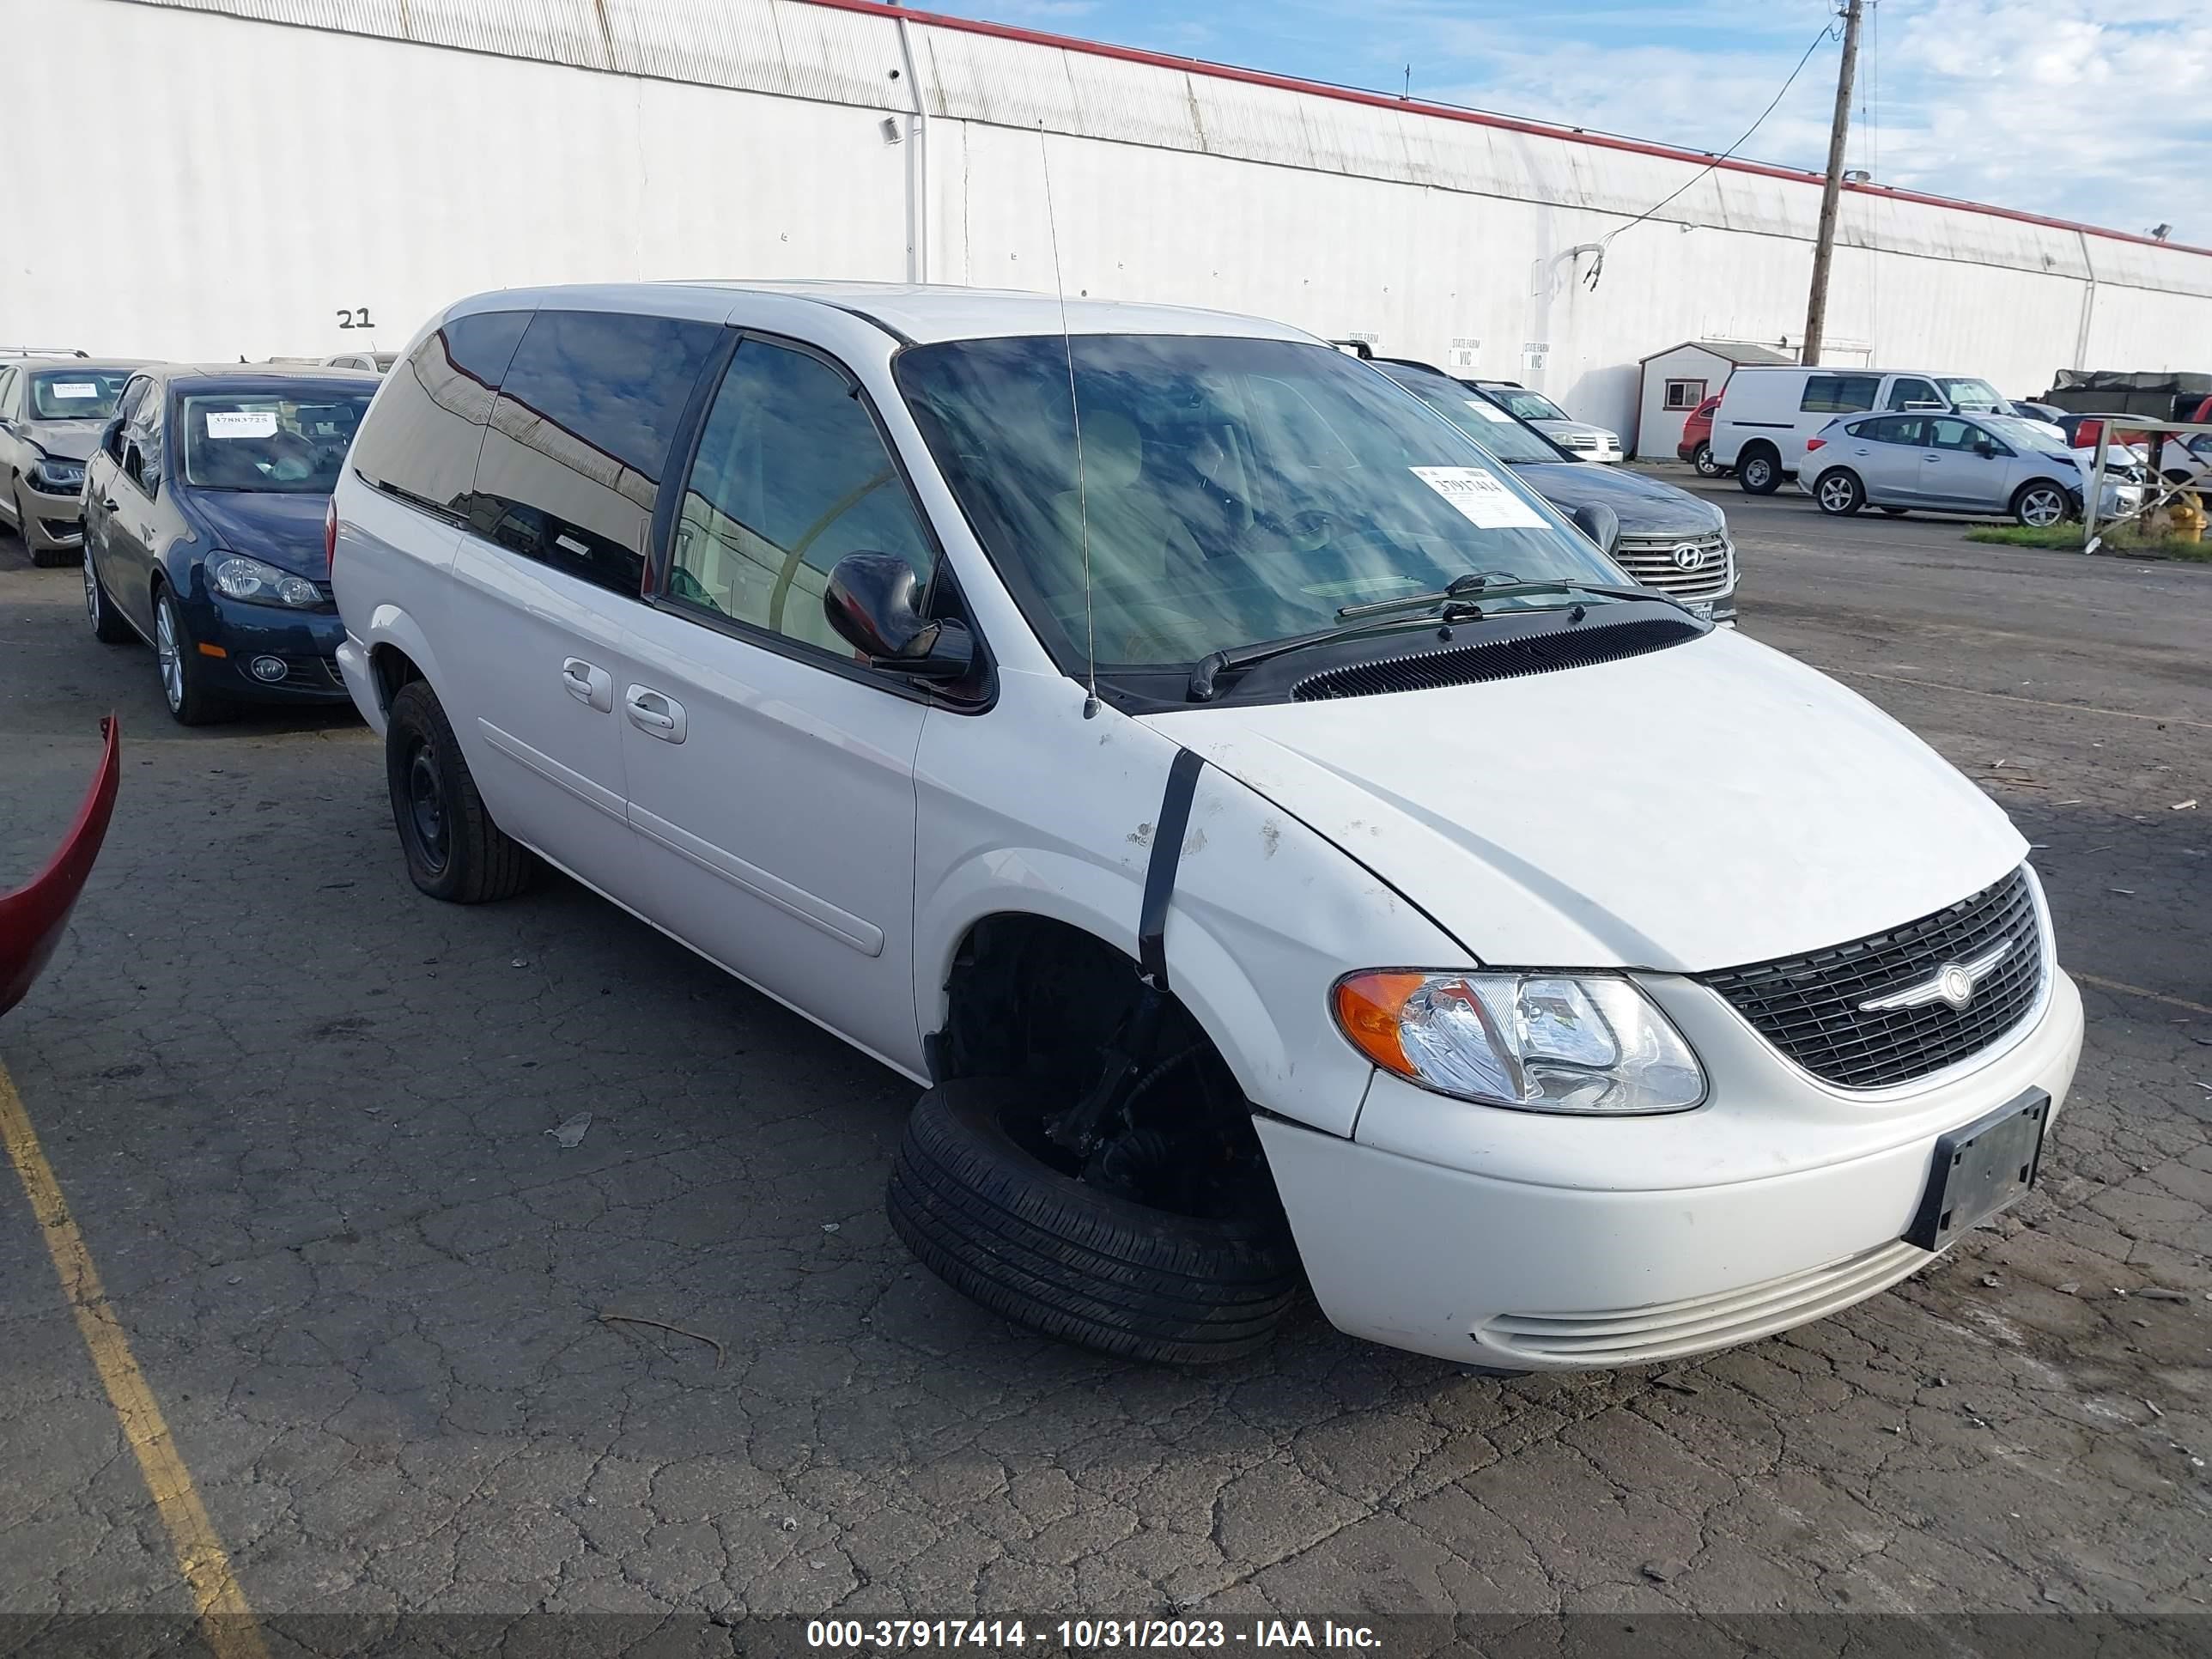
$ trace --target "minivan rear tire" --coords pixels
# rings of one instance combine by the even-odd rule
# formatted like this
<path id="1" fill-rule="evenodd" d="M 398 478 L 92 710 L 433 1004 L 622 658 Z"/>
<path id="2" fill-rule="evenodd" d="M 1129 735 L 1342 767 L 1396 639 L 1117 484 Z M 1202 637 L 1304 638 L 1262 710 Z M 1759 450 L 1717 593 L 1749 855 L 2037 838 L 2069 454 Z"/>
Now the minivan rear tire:
<path id="1" fill-rule="evenodd" d="M 386 750 L 387 781 L 395 823 L 410 878 L 423 894 L 446 902 L 470 904 L 502 900 L 526 890 L 536 874 L 536 858 L 499 829 L 480 796 L 441 705 L 426 681 L 413 679 L 394 694 L 387 714 Z"/>
<path id="2" fill-rule="evenodd" d="M 1778 454 L 1770 445 L 1756 444 L 1746 447 L 1740 454 L 1737 464 L 1738 483 L 1746 493 L 1756 495 L 1771 495 L 1783 482 Z"/>
<path id="3" fill-rule="evenodd" d="M 1164 1364 L 1211 1364 L 1239 1358 L 1265 1346 L 1304 1284 L 1298 1255 L 1279 1207 L 1224 1218 L 1194 1218 L 1152 1208 L 1086 1184 L 1049 1167 L 1020 1144 L 1006 1127 L 1013 1115 L 1038 1111 L 1037 1083 L 1018 1078 L 954 1079 L 924 1093 L 912 1112 L 889 1182 L 886 1205 L 895 1231 L 930 1271 L 976 1303 L 1030 1329 L 1115 1355 Z"/>

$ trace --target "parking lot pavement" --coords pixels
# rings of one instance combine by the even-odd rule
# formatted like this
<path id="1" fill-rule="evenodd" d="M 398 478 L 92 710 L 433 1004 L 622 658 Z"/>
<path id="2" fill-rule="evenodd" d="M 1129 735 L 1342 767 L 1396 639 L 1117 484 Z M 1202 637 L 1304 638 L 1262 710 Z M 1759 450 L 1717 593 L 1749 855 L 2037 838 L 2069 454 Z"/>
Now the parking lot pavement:
<path id="1" fill-rule="evenodd" d="M 919 1616 L 1583 1610 L 2202 1610 L 2212 1559 L 2212 571 L 1972 546 L 1948 523 L 1825 520 L 1799 498 L 1753 501 L 1723 486 L 1745 562 L 1744 631 L 1842 676 L 1981 781 L 2038 846 L 2068 965 L 2085 977 L 2090 1046 L 2036 1194 L 1918 1278 L 1833 1320 L 1691 1364 L 1584 1378 L 1498 1380 L 1341 1339 L 1310 1314 L 1261 1359 L 1203 1375 L 1133 1367 L 1021 1334 L 917 1267 L 887 1229 L 881 1189 L 911 1088 L 569 884 L 473 910 L 419 899 L 401 869 L 375 745 L 349 718 L 260 720 L 186 732 L 161 713 L 147 652 L 90 640 L 76 577 L 0 553 L 0 884 L 12 884 L 59 832 L 94 762 L 98 713 L 121 712 L 125 777 L 107 848 L 53 969 L 0 1030 L 4 1058 L 246 1596 L 267 1620 L 309 1611 L 829 1613 Z M 188 1610 L 167 1540 L 12 1182 L 0 1190 L 0 1613 Z M 545 1132 L 582 1110 L 592 1121 L 573 1149 Z"/>

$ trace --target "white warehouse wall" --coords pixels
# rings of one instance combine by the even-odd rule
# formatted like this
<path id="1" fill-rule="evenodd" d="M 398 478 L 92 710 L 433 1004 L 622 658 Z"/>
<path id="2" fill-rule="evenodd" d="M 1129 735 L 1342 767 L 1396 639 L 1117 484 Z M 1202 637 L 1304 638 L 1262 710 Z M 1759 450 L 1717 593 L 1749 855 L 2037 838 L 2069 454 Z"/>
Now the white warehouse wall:
<path id="1" fill-rule="evenodd" d="M 14 51 L 10 120 L 20 178 L 86 181 L 64 234 L 0 249 L 0 338 L 179 358 L 307 355 L 401 344 L 428 313 L 461 294 L 495 286 L 668 276 L 905 278 L 1051 289 L 1054 239 L 1067 291 L 1248 310 L 1436 362 L 1468 340 L 1476 371 L 1540 386 L 1577 415 L 1632 430 L 1641 356 L 1685 338 L 1794 339 L 1802 325 L 1818 182 L 1688 160 L 1376 99 L 1361 100 L 846 3 L 736 0 L 0 0 L 0 33 Z M 1983 374 L 2016 396 L 2041 390 L 2058 367 L 2193 368 L 2212 336 L 2212 255 L 1856 188 L 1845 193 L 1828 331 L 1839 357 Z M 79 106 L 88 74 L 124 118 L 86 119 Z M 1594 290 L 1588 246 L 1617 230 Z M 1629 222 L 1688 181 L 1663 217 Z"/>

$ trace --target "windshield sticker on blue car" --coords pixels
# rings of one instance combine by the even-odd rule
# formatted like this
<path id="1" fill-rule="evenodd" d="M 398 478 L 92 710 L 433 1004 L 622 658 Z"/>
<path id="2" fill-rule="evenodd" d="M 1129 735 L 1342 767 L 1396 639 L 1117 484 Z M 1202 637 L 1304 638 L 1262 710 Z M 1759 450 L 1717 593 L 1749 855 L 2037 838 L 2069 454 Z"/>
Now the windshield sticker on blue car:
<path id="1" fill-rule="evenodd" d="M 101 395 L 101 387 L 95 382 L 61 382 L 51 384 L 47 389 L 52 398 L 62 400 L 78 400 L 96 398 Z"/>
<path id="2" fill-rule="evenodd" d="M 207 436 L 210 439 L 268 438 L 276 436 L 279 427 L 277 411 L 271 408 L 234 411 L 210 411 L 205 415 Z"/>
<path id="3" fill-rule="evenodd" d="M 1475 466 L 1418 466 L 1408 469 L 1471 522 L 1485 529 L 1522 527 L 1544 528 L 1547 521 L 1490 471 Z"/>
<path id="4" fill-rule="evenodd" d="M 1479 398 L 1469 398 L 1465 400 L 1468 408 L 1488 421 L 1498 423 L 1510 423 L 1513 417 L 1505 411 L 1486 399 Z"/>

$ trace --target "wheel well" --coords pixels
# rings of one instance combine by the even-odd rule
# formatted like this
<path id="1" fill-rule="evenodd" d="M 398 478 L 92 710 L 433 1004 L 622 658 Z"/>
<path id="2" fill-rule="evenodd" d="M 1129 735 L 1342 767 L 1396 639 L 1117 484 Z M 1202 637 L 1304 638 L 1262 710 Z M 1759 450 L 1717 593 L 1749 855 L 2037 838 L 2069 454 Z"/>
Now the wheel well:
<path id="1" fill-rule="evenodd" d="M 2013 499 L 2015 502 L 2030 491 L 2040 486 L 2045 486 L 2057 490 L 2063 495 L 2070 497 L 2075 492 L 2068 486 L 2058 480 L 2045 477 L 2038 477 L 2024 482 L 2015 491 Z"/>
<path id="2" fill-rule="evenodd" d="M 393 699 L 404 686 L 410 682 L 426 678 L 416 665 L 398 647 L 386 643 L 373 647 L 369 656 L 373 679 L 380 707 L 388 711 Z"/>
<path id="3" fill-rule="evenodd" d="M 1163 992 L 1149 1017 L 1137 963 L 1118 948 L 1072 925 L 1030 915 L 1000 914 L 978 921 L 962 940 L 947 980 L 945 1028 L 928 1040 L 933 1074 L 940 1082 L 960 1077 L 1019 1076 L 1030 1081 L 1044 1115 L 1056 1114 L 1097 1097 L 1106 1079 L 1123 1078 L 1118 1104 L 1099 1127 L 1103 1143 L 1083 1167 L 1083 1176 L 1162 1208 L 1190 1210 L 1189 1182 L 1202 1182 L 1217 1201 L 1222 1190 L 1241 1191 L 1248 1202 L 1278 1204 L 1252 1122 L 1252 1104 L 1203 1026 L 1170 992 Z"/>
<path id="4" fill-rule="evenodd" d="M 1778 450 L 1773 443 L 1762 438 L 1747 441 L 1739 449 L 1738 457 L 1739 463 L 1753 456 L 1764 453 L 1769 459 L 1779 462 Z"/>

